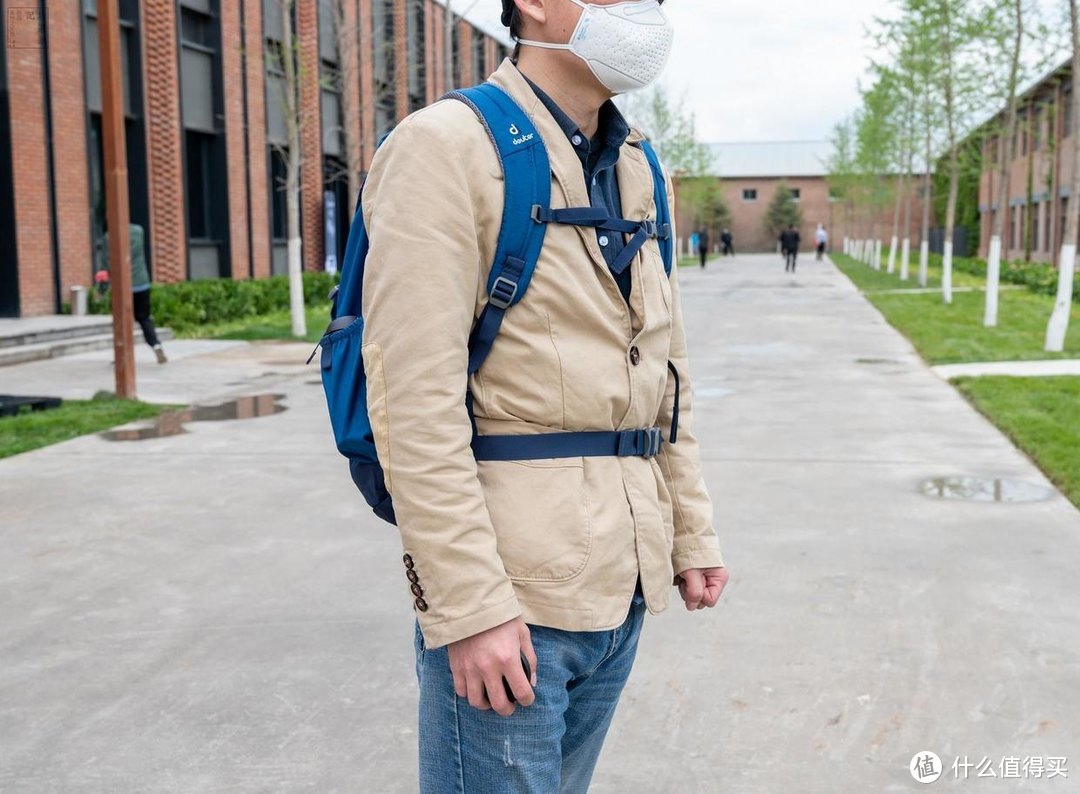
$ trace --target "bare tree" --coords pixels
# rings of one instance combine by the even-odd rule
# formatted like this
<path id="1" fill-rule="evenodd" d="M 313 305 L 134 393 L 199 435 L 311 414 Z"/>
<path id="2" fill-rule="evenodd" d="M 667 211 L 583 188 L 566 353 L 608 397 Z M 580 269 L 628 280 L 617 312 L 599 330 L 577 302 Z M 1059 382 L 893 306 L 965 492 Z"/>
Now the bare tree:
<path id="1" fill-rule="evenodd" d="M 293 336 L 304 337 L 307 333 L 302 272 L 302 245 L 300 215 L 300 172 L 302 161 L 301 134 L 306 120 L 302 117 L 299 98 L 299 72 L 297 60 L 297 38 L 294 31 L 292 10 L 295 0 L 276 0 L 282 23 L 282 41 L 267 45 L 266 61 L 279 71 L 283 78 L 276 82 L 286 131 L 286 146 L 274 146 L 284 160 L 286 167 L 285 185 L 288 271 L 290 290 L 290 308 Z"/>
<path id="2" fill-rule="evenodd" d="M 1080 130 L 1075 129 L 1080 113 L 1080 11 L 1077 0 L 1069 0 L 1069 10 L 1073 53 L 1072 64 L 1072 78 L 1073 87 L 1071 98 L 1074 129 L 1072 134 L 1073 160 L 1071 187 L 1059 266 L 1057 295 L 1053 312 L 1048 326 L 1045 350 L 1049 352 L 1063 352 L 1072 306 L 1072 299 L 1078 235 L 1080 231 Z"/>

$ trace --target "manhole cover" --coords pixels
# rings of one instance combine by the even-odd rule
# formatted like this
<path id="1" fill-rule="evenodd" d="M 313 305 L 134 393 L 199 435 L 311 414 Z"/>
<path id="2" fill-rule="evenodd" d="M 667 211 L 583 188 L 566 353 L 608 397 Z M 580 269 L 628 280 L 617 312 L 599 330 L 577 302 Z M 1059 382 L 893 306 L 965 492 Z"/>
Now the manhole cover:
<path id="1" fill-rule="evenodd" d="M 921 483 L 919 491 L 925 496 L 937 499 L 982 502 L 1018 503 L 1044 501 L 1052 498 L 1054 491 L 1045 487 L 1017 480 L 965 477 L 931 478 Z"/>
<path id="2" fill-rule="evenodd" d="M 857 358 L 854 363 L 866 365 L 900 365 L 902 362 L 893 359 L 883 358 Z"/>

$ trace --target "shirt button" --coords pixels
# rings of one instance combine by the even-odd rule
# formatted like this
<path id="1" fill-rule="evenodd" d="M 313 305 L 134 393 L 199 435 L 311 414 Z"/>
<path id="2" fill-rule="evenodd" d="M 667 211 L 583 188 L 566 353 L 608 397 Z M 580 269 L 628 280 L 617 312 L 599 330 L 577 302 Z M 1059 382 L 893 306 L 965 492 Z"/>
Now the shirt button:
<path id="1" fill-rule="evenodd" d="M 579 135 L 574 135 L 571 140 L 574 146 L 579 146 L 583 143 L 583 138 Z"/>
<path id="2" fill-rule="evenodd" d="M 423 598 L 419 597 L 415 600 L 415 605 L 417 610 L 421 612 L 427 612 L 429 607 L 426 601 Z"/>
<path id="3" fill-rule="evenodd" d="M 599 237 L 599 244 L 605 247 L 609 244 L 610 240 L 609 240 L 608 236 L 604 235 Z"/>
<path id="4" fill-rule="evenodd" d="M 636 345 L 630 349 L 629 354 L 630 360 L 633 366 L 638 366 L 640 362 L 641 358 L 640 350 Z"/>

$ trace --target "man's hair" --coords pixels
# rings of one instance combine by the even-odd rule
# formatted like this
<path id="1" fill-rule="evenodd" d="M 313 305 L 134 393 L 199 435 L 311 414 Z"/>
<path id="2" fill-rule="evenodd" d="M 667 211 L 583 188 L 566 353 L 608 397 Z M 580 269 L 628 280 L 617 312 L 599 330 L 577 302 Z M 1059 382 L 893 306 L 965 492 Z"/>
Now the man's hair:
<path id="1" fill-rule="evenodd" d="M 519 9 L 514 5 L 511 10 L 509 27 L 511 36 L 515 41 L 514 49 L 511 57 L 512 61 L 516 63 L 520 52 L 520 45 L 516 41 L 521 37 L 522 31 L 522 18 Z"/>

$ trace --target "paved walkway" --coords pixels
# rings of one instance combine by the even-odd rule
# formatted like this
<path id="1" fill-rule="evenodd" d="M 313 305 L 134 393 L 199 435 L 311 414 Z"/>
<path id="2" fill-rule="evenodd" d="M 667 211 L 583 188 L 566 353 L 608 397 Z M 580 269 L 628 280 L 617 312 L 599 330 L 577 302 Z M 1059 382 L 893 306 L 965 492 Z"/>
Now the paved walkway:
<path id="1" fill-rule="evenodd" d="M 924 748 L 944 757 L 1074 756 L 1080 728 L 1076 571 L 1080 569 L 1080 514 L 1056 493 L 1030 504 L 946 502 L 919 494 L 924 478 L 956 475 L 1014 479 L 1046 487 L 1038 470 L 929 368 L 829 263 L 802 262 L 796 276 L 785 275 L 778 256 L 746 256 L 682 274 L 696 379 L 697 423 L 733 578 L 724 606 L 711 614 L 670 613 L 646 625 L 640 657 L 596 777 L 596 792 L 873 792 L 911 790 L 908 762 Z M 282 365 L 240 389 L 284 393 L 288 412 L 256 420 L 193 423 L 185 436 L 124 444 L 90 437 L 0 462 L 1 544 L 0 791 L 415 791 L 415 685 L 411 670 L 411 616 L 395 532 L 370 517 L 331 446 L 315 372 Z M 191 378 L 228 353 L 238 371 L 261 372 L 258 348 L 191 359 Z M 1030 781 L 1029 791 L 1074 791 L 1078 768 L 1068 781 Z"/>
<path id="2" fill-rule="evenodd" d="M 1002 375 L 1006 376 L 1027 377 L 1080 376 L 1080 359 L 1052 359 L 1050 360 L 1013 361 L 941 365 L 933 367 L 934 372 L 946 380 L 957 377 L 970 376 Z"/>

